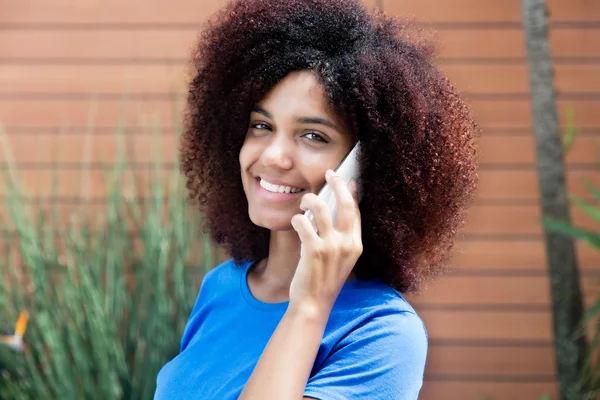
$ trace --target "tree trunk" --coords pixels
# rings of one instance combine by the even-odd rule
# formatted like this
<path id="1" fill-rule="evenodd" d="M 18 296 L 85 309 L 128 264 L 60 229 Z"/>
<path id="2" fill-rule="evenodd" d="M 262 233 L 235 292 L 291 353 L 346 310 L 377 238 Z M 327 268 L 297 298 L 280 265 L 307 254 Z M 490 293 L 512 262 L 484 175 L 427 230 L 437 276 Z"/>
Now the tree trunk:
<path id="1" fill-rule="evenodd" d="M 523 23 L 527 53 L 536 146 L 538 177 L 541 193 L 542 217 L 550 217 L 571 223 L 565 175 L 564 150 L 561 141 L 555 98 L 555 92 L 553 78 L 554 73 L 550 51 L 548 29 L 548 11 L 544 0 L 522 0 Z M 544 235 L 551 289 L 554 339 L 559 388 L 562 400 L 578 400 L 582 398 L 581 393 L 577 386 L 582 372 L 587 348 L 585 337 L 576 337 L 575 334 L 581 323 L 583 314 L 583 307 L 578 268 L 573 239 L 564 235 L 544 229 Z"/>

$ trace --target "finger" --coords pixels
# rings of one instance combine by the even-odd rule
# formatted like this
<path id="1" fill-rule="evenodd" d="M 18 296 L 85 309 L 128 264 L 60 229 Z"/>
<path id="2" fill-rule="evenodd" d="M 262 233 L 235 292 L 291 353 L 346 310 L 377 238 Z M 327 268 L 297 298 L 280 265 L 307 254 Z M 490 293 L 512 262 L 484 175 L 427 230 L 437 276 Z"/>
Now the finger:
<path id="1" fill-rule="evenodd" d="M 352 232 L 352 235 L 354 243 L 361 243 L 362 246 L 362 223 L 361 219 L 360 214 L 360 212 L 358 216 L 355 220 Z"/>
<path id="2" fill-rule="evenodd" d="M 325 237 L 334 231 L 331 211 L 325 202 L 313 193 L 309 193 L 304 195 L 301 201 L 300 207 L 304 210 L 308 210 L 312 213 L 319 237 Z"/>
<path id="3" fill-rule="evenodd" d="M 333 191 L 336 198 L 337 206 L 337 214 L 336 229 L 341 232 L 349 232 L 352 230 L 356 217 L 357 219 L 358 212 L 357 201 L 351 192 L 350 188 L 343 181 L 341 177 L 337 175 L 329 169 L 326 174 L 326 178 Z"/>
<path id="4" fill-rule="evenodd" d="M 350 183 L 349 187 L 350 189 L 351 194 L 357 205 L 359 200 L 358 191 L 358 185 L 357 181 L 353 179 Z"/>
<path id="5" fill-rule="evenodd" d="M 293 228 L 298 234 L 302 243 L 312 248 L 320 239 L 310 222 L 306 216 L 302 214 L 297 214 L 292 217 L 291 222 Z"/>

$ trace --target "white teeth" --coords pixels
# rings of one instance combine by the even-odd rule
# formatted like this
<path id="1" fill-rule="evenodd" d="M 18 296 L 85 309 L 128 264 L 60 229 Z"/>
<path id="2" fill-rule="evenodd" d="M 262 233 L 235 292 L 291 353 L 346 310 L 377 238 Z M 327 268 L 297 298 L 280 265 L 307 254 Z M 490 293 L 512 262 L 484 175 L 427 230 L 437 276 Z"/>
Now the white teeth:
<path id="1" fill-rule="evenodd" d="M 297 193 L 301 191 L 303 189 L 293 188 L 289 186 L 285 186 L 272 184 L 262 179 L 260 179 L 260 185 L 268 191 L 278 193 Z"/>

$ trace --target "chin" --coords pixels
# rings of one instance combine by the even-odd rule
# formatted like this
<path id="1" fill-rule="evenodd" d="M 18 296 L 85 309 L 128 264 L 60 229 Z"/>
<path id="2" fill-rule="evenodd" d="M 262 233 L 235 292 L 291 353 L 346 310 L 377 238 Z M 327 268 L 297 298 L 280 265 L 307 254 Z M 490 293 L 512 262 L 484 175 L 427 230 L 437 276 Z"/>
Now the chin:
<path id="1" fill-rule="evenodd" d="M 253 223 L 258 226 L 268 229 L 272 231 L 286 231 L 293 230 L 291 223 L 291 219 L 293 215 L 286 216 L 270 215 L 264 215 L 264 213 L 250 213 L 250 218 Z"/>

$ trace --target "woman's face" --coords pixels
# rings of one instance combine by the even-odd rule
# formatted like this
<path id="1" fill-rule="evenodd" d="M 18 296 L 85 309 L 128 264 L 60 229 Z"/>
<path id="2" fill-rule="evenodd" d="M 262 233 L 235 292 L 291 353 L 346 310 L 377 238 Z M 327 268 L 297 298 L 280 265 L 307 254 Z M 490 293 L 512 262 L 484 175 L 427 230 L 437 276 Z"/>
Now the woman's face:
<path id="1" fill-rule="evenodd" d="M 311 71 L 292 72 L 273 88 L 256 106 L 251 114 L 246 138 L 239 155 L 242 182 L 249 205 L 249 217 L 256 225 L 272 230 L 290 230 L 292 216 L 300 212 L 300 202 L 303 195 L 309 192 L 317 193 L 325 183 L 325 173 L 327 169 L 334 169 L 353 146 L 353 140 L 340 119 L 331 111 L 321 86 Z"/>

